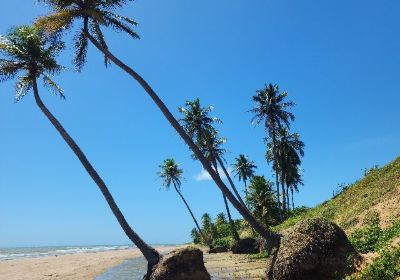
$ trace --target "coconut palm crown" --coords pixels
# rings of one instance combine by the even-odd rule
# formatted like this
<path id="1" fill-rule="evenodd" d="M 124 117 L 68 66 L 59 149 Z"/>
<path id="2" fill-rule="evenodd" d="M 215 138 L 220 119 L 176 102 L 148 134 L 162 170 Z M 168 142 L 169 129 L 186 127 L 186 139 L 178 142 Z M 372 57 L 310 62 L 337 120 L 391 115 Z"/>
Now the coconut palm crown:
<path id="1" fill-rule="evenodd" d="M 138 23 L 132 19 L 115 13 L 116 9 L 121 7 L 129 2 L 134 0 L 38 0 L 51 8 L 52 12 L 48 15 L 37 20 L 36 24 L 43 27 L 50 33 L 59 33 L 64 31 L 70 29 L 75 21 L 81 21 L 81 25 L 74 37 L 75 56 L 74 63 L 77 69 L 81 70 L 86 61 L 88 46 L 88 39 L 87 34 L 91 34 L 101 45 L 104 49 L 109 49 L 105 39 L 102 27 L 111 28 L 117 31 L 121 31 L 126 33 L 131 37 L 135 39 L 139 39 L 139 35 L 134 30 Z M 108 65 L 108 60 L 105 56 L 105 64 Z"/>
<path id="2" fill-rule="evenodd" d="M 168 189 L 170 188 L 171 184 L 173 184 L 179 189 L 180 189 L 183 171 L 175 161 L 174 159 L 165 159 L 162 165 L 159 166 L 160 170 L 159 175 L 162 178 L 164 187 Z"/>
<path id="3" fill-rule="evenodd" d="M 58 64 L 56 60 L 57 55 L 64 49 L 64 43 L 56 39 L 45 36 L 43 30 L 34 27 L 26 26 L 20 26 L 9 31 L 6 36 L 0 36 L 0 53 L 2 56 L 0 59 L 0 82 L 10 80 L 17 78 L 15 100 L 17 102 L 23 98 L 32 88 L 36 79 L 42 77 L 44 85 L 65 99 L 63 90 L 52 80 L 52 76 L 60 73 L 63 67 Z"/>
<path id="4" fill-rule="evenodd" d="M 232 166 L 236 176 L 238 177 L 239 181 L 243 181 L 245 185 L 245 192 L 247 196 L 247 181 L 253 177 L 255 173 L 255 170 L 257 167 L 254 162 L 255 161 L 248 160 L 250 159 L 246 156 L 242 154 L 241 154 L 236 158 L 235 159 L 235 164 Z"/>

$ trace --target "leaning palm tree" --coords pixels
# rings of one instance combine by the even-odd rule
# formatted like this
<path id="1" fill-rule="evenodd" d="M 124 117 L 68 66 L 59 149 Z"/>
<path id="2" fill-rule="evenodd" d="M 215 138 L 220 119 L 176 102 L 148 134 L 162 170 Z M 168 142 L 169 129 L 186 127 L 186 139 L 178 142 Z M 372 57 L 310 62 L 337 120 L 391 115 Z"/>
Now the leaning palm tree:
<path id="1" fill-rule="evenodd" d="M 242 216 L 263 237 L 276 244 L 279 240 L 279 236 L 267 229 L 260 223 L 251 214 L 235 197 L 217 174 L 191 138 L 180 125 L 171 112 L 145 79 L 134 70 L 114 55 L 109 49 L 102 31 L 101 27 L 110 27 L 118 31 L 122 31 L 135 39 L 140 38 L 133 28 L 137 25 L 136 21 L 126 17 L 116 14 L 114 10 L 121 7 L 132 0 L 38 0 L 49 6 L 52 11 L 49 15 L 39 18 L 36 22 L 36 24 L 43 27 L 50 33 L 61 33 L 72 28 L 76 21 L 80 21 L 80 27 L 74 39 L 75 53 L 76 54 L 74 60 L 76 67 L 81 70 L 86 61 L 86 57 L 89 41 L 104 55 L 106 64 L 112 62 L 138 82 L 161 111 L 165 117 L 196 156 L 202 164 L 204 169 L 208 172 L 216 184 Z"/>
<path id="2" fill-rule="evenodd" d="M 224 158 L 225 149 L 219 147 L 226 142 L 226 138 L 220 138 L 217 131 L 213 125 L 223 122 L 217 117 L 212 117 L 209 115 L 214 109 L 212 106 L 202 107 L 198 98 L 193 101 L 186 101 L 185 107 L 179 107 L 179 111 L 185 116 L 180 121 L 183 127 L 191 138 L 193 139 L 206 159 L 208 159 L 217 174 L 219 170 L 214 167 L 219 164 L 235 194 L 240 203 L 246 208 L 245 204 L 238 191 L 228 171 L 225 166 L 226 161 Z M 197 155 L 193 154 L 193 159 L 198 159 Z"/>
<path id="3" fill-rule="evenodd" d="M 220 176 L 218 166 L 218 162 L 217 157 L 222 161 L 225 150 L 222 146 L 226 141 L 224 138 L 220 138 L 216 130 L 212 126 L 209 130 L 203 131 L 202 136 L 203 138 L 200 139 L 201 142 L 197 144 L 204 155 L 211 163 L 214 168 L 215 172 Z M 225 194 L 222 193 L 224 203 L 227 214 L 230 227 L 232 235 L 235 240 L 239 240 L 240 238 L 233 219 L 232 218 L 231 213 L 227 199 Z M 223 164 L 219 166 L 221 166 L 224 171 L 224 173 L 228 178 L 229 174 Z M 193 158 L 197 159 L 196 158 L 193 154 Z"/>
<path id="4" fill-rule="evenodd" d="M 278 202 L 280 201 L 278 165 L 277 160 L 276 142 L 277 140 L 277 129 L 290 126 L 290 121 L 294 120 L 294 115 L 287 110 L 296 105 L 290 101 L 288 102 L 284 99 L 288 96 L 287 92 L 280 92 L 278 85 L 269 84 L 263 89 L 256 91 L 256 95 L 253 96 L 254 108 L 249 112 L 255 113 L 252 122 L 257 125 L 263 122 L 268 136 L 272 141 L 272 158 L 274 162 L 273 169 L 274 167 Z"/>
<path id="5" fill-rule="evenodd" d="M 234 173 L 235 171 L 235 176 L 238 176 L 239 181 L 243 180 L 245 187 L 245 191 L 246 197 L 248 193 L 247 186 L 247 181 L 251 179 L 254 175 L 255 174 L 255 170 L 257 167 L 254 162 L 254 161 L 249 160 L 247 156 L 240 154 L 239 157 L 235 158 L 235 164 L 232 165 Z"/>
<path id="6" fill-rule="evenodd" d="M 62 90 L 51 78 L 52 75 L 60 73 L 62 67 L 57 64 L 56 57 L 65 46 L 62 42 L 54 38 L 50 38 L 45 35 L 43 31 L 34 27 L 22 26 L 12 30 L 4 37 L 0 37 L 0 54 L 4 57 L 0 59 L 0 81 L 10 80 L 17 77 L 15 101 L 19 101 L 31 90 L 33 90 L 35 100 L 37 105 L 78 158 L 88 173 L 97 185 L 102 193 L 113 213 L 127 236 L 141 251 L 147 260 L 149 265 L 149 269 L 159 262 L 160 256 L 158 252 L 142 240 L 135 231 L 131 228 L 118 207 L 105 183 L 80 148 L 42 101 L 38 91 L 37 79 L 42 78 L 45 85 L 51 89 L 57 94 L 64 98 L 64 94 Z"/>
<path id="7" fill-rule="evenodd" d="M 198 222 L 193 213 L 187 202 L 182 194 L 181 189 L 181 185 L 183 170 L 179 168 L 179 166 L 174 159 L 165 159 L 162 165 L 159 166 L 160 170 L 158 174 L 163 181 L 163 185 L 168 191 L 172 183 L 175 190 L 182 200 L 190 214 L 194 222 L 199 233 L 206 244 L 211 248 L 212 245 L 209 239 L 204 234 L 198 223 Z"/>

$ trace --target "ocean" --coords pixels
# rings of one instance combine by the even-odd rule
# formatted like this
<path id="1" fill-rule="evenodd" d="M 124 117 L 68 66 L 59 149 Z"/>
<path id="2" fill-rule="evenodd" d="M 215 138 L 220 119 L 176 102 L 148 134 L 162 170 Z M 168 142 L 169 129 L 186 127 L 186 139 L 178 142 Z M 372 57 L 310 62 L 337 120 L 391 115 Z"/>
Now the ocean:
<path id="1" fill-rule="evenodd" d="M 0 261 L 9 260 L 28 258 L 42 257 L 49 256 L 57 256 L 71 254 L 79 253 L 100 252 L 133 248 L 133 246 L 124 245 L 112 246 L 106 246 L 70 246 L 48 247 L 30 247 L 8 248 L 0 248 Z"/>

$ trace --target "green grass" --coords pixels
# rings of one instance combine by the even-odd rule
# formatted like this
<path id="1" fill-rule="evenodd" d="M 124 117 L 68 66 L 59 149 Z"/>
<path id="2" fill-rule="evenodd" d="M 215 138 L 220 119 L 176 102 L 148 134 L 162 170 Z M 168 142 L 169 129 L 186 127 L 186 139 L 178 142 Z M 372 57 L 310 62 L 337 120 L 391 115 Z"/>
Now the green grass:
<path id="1" fill-rule="evenodd" d="M 379 258 L 370 265 L 358 274 L 354 276 L 345 278 L 345 280 L 396 280 L 400 275 L 400 247 L 393 250 L 387 250 L 383 251 Z"/>
<path id="2" fill-rule="evenodd" d="M 400 246 L 395 247 L 391 246 L 393 240 L 400 237 L 400 193 L 400 157 L 395 160 L 384 167 L 372 170 L 368 175 L 356 182 L 332 199 L 304 212 L 290 218 L 281 224 L 273 228 L 274 231 L 285 231 L 304 219 L 320 217 L 333 221 L 343 228 L 350 237 L 350 241 L 360 253 L 375 252 L 379 254 L 374 262 L 353 276 L 345 278 L 348 280 L 391 280 L 400 279 Z"/>
<path id="3" fill-rule="evenodd" d="M 364 219 L 369 213 L 371 208 L 376 207 L 384 206 L 387 201 L 392 201 L 397 198 L 400 203 L 399 193 L 400 179 L 400 157 L 384 167 L 372 171 L 365 177 L 353 184 L 347 189 L 336 197 L 321 204 L 316 207 L 309 210 L 302 214 L 293 217 L 287 220 L 283 223 L 273 228 L 276 231 L 281 231 L 290 228 L 298 222 L 307 218 L 322 217 L 334 221 L 344 229 L 348 234 L 361 226 Z M 393 218 L 400 218 L 400 210 L 397 206 L 392 214 Z"/>

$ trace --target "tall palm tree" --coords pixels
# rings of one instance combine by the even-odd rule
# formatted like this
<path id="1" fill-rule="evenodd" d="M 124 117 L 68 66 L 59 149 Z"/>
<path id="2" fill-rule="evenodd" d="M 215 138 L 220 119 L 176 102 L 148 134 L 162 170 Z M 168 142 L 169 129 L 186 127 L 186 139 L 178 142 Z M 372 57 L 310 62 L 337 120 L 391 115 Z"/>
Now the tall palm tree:
<path id="1" fill-rule="evenodd" d="M 224 161 L 226 162 L 224 158 L 225 149 L 219 147 L 226 142 L 226 138 L 220 138 L 217 131 L 213 125 L 223 122 L 217 117 L 212 117 L 209 115 L 213 110 L 213 106 L 202 107 L 198 98 L 193 101 L 186 101 L 185 107 L 180 107 L 179 110 L 184 116 L 180 121 L 182 125 L 190 137 L 192 137 L 202 153 L 209 161 L 218 174 L 218 169 L 215 169 L 216 164 L 218 163 L 222 169 L 239 202 L 246 208 L 245 204 L 232 180 L 228 171 L 225 166 Z M 193 159 L 198 159 L 197 154 L 193 154 Z"/>
<path id="2" fill-rule="evenodd" d="M 172 184 L 175 190 L 182 200 L 190 214 L 194 222 L 199 233 L 203 239 L 205 243 L 211 247 L 211 242 L 204 234 L 198 223 L 198 222 L 183 195 L 181 191 L 181 183 L 183 171 L 175 161 L 174 159 L 165 159 L 162 165 L 159 166 L 160 170 L 158 174 L 162 178 L 164 187 L 168 190 Z"/>
<path id="3" fill-rule="evenodd" d="M 203 131 L 202 136 L 203 137 L 198 140 L 202 142 L 197 144 L 204 155 L 211 163 L 214 168 L 215 172 L 220 176 L 218 168 L 218 163 L 219 163 L 217 159 L 222 159 L 225 152 L 225 149 L 221 147 L 226 141 L 224 138 L 220 138 L 217 131 L 212 127 L 208 129 L 210 130 Z M 229 223 L 231 230 L 232 235 L 235 240 L 239 240 L 239 234 L 238 234 L 234 220 L 232 218 L 231 213 L 227 199 L 225 194 L 222 193 L 224 203 L 228 218 Z M 224 173 L 228 178 L 229 174 L 226 169 L 222 163 L 222 167 L 224 171 Z M 193 158 L 197 159 L 196 158 L 193 154 Z"/>
<path id="4" fill-rule="evenodd" d="M 295 133 L 290 133 L 287 128 L 280 128 L 277 133 L 278 137 L 276 143 L 277 159 L 277 169 L 281 179 L 281 184 L 283 195 L 283 205 L 284 210 L 289 209 L 289 189 L 291 184 L 299 184 L 301 180 L 299 172 L 299 167 L 301 164 L 301 159 L 304 155 L 304 142 L 300 140 L 299 134 Z"/>
<path id="5" fill-rule="evenodd" d="M 62 67 L 57 64 L 56 57 L 64 47 L 63 43 L 56 39 L 47 37 L 42 30 L 33 27 L 21 26 L 9 32 L 5 37 L 1 37 L 0 42 L 0 53 L 4 58 L 0 58 L 0 80 L 2 81 L 17 78 L 15 101 L 20 101 L 31 89 L 33 91 L 36 104 L 59 133 L 78 158 L 88 173 L 97 185 L 102 193 L 113 213 L 127 236 L 141 251 L 146 258 L 150 269 L 159 262 L 160 256 L 156 250 L 144 242 L 132 228 L 131 228 L 118 207 L 105 183 L 89 161 L 81 149 L 45 105 L 40 97 L 37 83 L 37 79 L 42 78 L 45 85 L 64 98 L 64 94 L 62 90 L 51 78 L 52 75 L 60 73 Z"/>
<path id="6" fill-rule="evenodd" d="M 85 63 L 89 40 L 105 57 L 106 66 L 111 61 L 140 84 L 178 134 L 194 153 L 220 189 L 243 217 L 261 236 L 275 244 L 279 242 L 279 236 L 267 229 L 255 219 L 253 215 L 237 200 L 214 170 L 211 165 L 202 154 L 194 142 L 180 125 L 171 112 L 145 79 L 134 70 L 114 55 L 109 49 L 102 31 L 101 26 L 109 27 L 126 33 L 134 39 L 140 38 L 133 29 L 137 24 L 135 20 L 116 14 L 115 9 L 119 8 L 131 0 L 39 0 L 51 8 L 52 12 L 47 16 L 39 18 L 36 22 L 37 25 L 42 26 L 49 32 L 54 33 L 61 33 L 73 27 L 75 21 L 79 21 L 81 25 L 75 37 L 74 42 L 76 53 L 74 61 L 77 68 L 80 70 Z"/>
<path id="7" fill-rule="evenodd" d="M 274 162 L 273 169 L 274 167 L 275 175 L 278 202 L 280 201 L 279 182 L 276 145 L 277 137 L 277 129 L 290 126 L 290 121 L 294 121 L 295 117 L 291 112 L 287 111 L 296 104 L 290 101 L 285 101 L 288 92 L 280 92 L 278 85 L 269 84 L 263 89 L 256 91 L 256 95 L 253 96 L 254 108 L 249 112 L 255 113 L 252 122 L 257 125 L 264 122 L 265 129 L 270 139 L 272 139 L 272 158 Z"/>
<path id="8" fill-rule="evenodd" d="M 257 167 L 254 162 L 254 161 L 249 160 L 247 156 L 241 154 L 236 158 L 235 159 L 235 164 L 233 164 L 233 171 L 235 172 L 235 176 L 238 176 L 239 181 L 243 180 L 245 187 L 245 191 L 246 197 L 248 193 L 247 186 L 247 181 L 251 179 L 254 175 L 255 174 L 255 170 Z"/>

